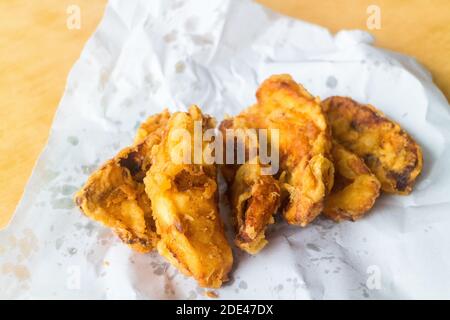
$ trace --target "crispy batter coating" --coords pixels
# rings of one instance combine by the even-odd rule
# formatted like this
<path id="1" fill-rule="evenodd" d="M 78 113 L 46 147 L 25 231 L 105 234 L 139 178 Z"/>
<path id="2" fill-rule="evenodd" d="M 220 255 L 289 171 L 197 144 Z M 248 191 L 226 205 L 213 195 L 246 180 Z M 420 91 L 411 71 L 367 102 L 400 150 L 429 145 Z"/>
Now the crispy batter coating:
<path id="1" fill-rule="evenodd" d="M 85 185 L 75 196 L 75 201 L 82 211 L 89 217 L 113 229 L 123 242 L 127 244 L 136 251 L 145 253 L 154 249 L 158 240 L 155 224 L 153 219 L 150 200 L 146 194 L 143 182 L 146 172 L 151 167 L 151 148 L 160 142 L 164 126 L 168 119 L 168 111 L 148 118 L 145 123 L 149 130 L 141 138 L 139 143 L 121 150 L 114 158 L 108 161 L 99 169 L 91 175 Z"/>
<path id="2" fill-rule="evenodd" d="M 138 144 L 144 141 L 147 137 L 160 128 L 166 125 L 170 117 L 170 112 L 166 109 L 160 113 L 149 117 L 140 125 L 138 129 L 135 137 L 134 144 Z"/>
<path id="3" fill-rule="evenodd" d="M 216 175 L 216 166 L 212 164 L 207 164 L 201 156 L 200 163 L 195 162 L 194 133 L 194 121 L 201 121 L 203 131 L 214 127 L 214 122 L 210 117 L 203 116 L 198 106 L 191 106 L 188 113 L 180 112 L 174 113 L 169 121 L 161 143 L 154 150 L 154 161 L 144 180 L 146 191 L 150 198 L 158 234 L 161 238 L 157 246 L 159 253 L 186 275 L 194 277 L 202 287 L 218 288 L 228 279 L 227 275 L 231 268 L 233 259 L 231 249 L 225 237 L 222 223 L 219 214 Z M 191 164 L 181 161 L 189 148 Z M 209 143 L 202 142 L 203 150 L 209 147 Z M 189 136 L 182 135 L 186 131 Z"/>
<path id="4" fill-rule="evenodd" d="M 325 207 L 323 211 L 324 215 L 338 222 L 342 220 L 356 220 L 360 218 L 373 207 L 374 203 L 380 192 L 380 183 L 367 167 L 362 159 L 355 154 L 351 152 L 335 141 L 333 141 L 332 153 L 334 162 L 335 170 L 334 186 L 330 194 L 326 199 L 325 203 Z"/>
<path id="5" fill-rule="evenodd" d="M 220 166 L 221 171 L 229 187 L 227 192 L 231 207 L 236 232 L 235 243 L 239 248 L 251 254 L 257 254 L 267 243 L 265 236 L 266 227 L 274 223 L 274 217 L 280 204 L 281 194 L 280 184 L 277 179 L 270 175 L 266 175 L 262 174 L 262 168 L 265 166 L 260 163 L 258 156 L 253 161 L 249 161 L 243 164 L 226 164 Z M 234 160 L 237 161 L 237 142 L 244 143 L 245 148 L 246 160 L 249 156 L 249 137 L 245 135 L 240 136 L 234 131 L 231 136 L 227 136 L 228 130 L 233 129 L 234 118 L 227 118 L 221 122 L 219 129 L 225 139 L 223 140 L 224 144 L 225 156 L 227 151 L 226 144 L 233 141 L 234 153 Z M 258 148 L 258 142 L 255 147 Z"/>
<path id="6" fill-rule="evenodd" d="M 248 108 L 232 119 L 227 119 L 226 127 L 233 128 L 279 129 L 279 137 L 280 170 L 276 176 L 280 181 L 282 190 L 285 195 L 283 202 L 284 216 L 288 223 L 297 225 L 305 226 L 317 217 L 322 211 L 325 197 L 329 192 L 333 184 L 334 169 L 330 154 L 331 148 L 331 133 L 318 99 L 310 95 L 302 86 L 298 84 L 288 75 L 275 75 L 264 81 L 257 92 L 257 104 Z"/>
<path id="7" fill-rule="evenodd" d="M 233 212 L 237 234 L 235 240 L 236 245 L 243 250 L 251 254 L 257 254 L 267 243 L 265 236 L 265 231 L 268 225 L 273 224 L 274 220 L 273 216 L 276 212 L 280 204 L 280 187 L 278 182 L 273 176 L 267 175 L 261 175 L 261 165 L 257 163 L 254 164 L 244 163 L 237 171 L 230 189 L 230 200 Z"/>
<path id="8" fill-rule="evenodd" d="M 410 193 L 417 178 L 421 171 L 423 163 L 421 148 L 399 125 L 386 118 L 384 114 L 371 105 L 362 105 L 349 98 L 341 97 L 332 97 L 325 100 L 322 104 L 324 110 L 327 114 L 333 133 L 333 137 L 341 144 L 362 158 L 381 183 L 382 191 L 405 195 Z"/>

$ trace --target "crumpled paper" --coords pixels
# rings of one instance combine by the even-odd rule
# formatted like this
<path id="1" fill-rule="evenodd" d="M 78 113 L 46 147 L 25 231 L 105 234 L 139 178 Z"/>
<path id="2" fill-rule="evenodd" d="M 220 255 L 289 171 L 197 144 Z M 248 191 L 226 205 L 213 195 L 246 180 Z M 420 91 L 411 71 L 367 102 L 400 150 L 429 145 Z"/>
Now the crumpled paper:
<path id="1" fill-rule="evenodd" d="M 103 20 L 70 73 L 67 86 L 55 118 L 48 144 L 39 159 L 9 228 L 0 232 L 0 298 L 171 298 L 204 299 L 203 289 L 198 288 L 194 280 L 183 276 L 156 253 L 142 255 L 132 252 L 107 229 L 83 216 L 73 203 L 72 196 L 93 170 L 123 147 L 130 144 L 137 125 L 148 116 L 168 107 L 172 110 L 184 110 L 194 102 L 219 120 L 226 114 L 235 114 L 255 101 L 255 89 L 267 76 L 277 73 L 289 73 L 312 93 L 323 98 L 333 95 L 348 95 L 363 103 L 371 102 L 404 127 L 423 146 L 425 166 L 413 193 L 407 197 L 382 195 L 369 215 L 357 223 L 345 222 L 339 224 L 320 218 L 306 228 L 296 228 L 280 222 L 269 231 L 269 245 L 255 257 L 234 250 L 235 267 L 229 284 L 216 291 L 220 298 L 248 299 L 253 298 L 286 298 L 303 299 L 450 298 L 450 172 L 448 168 L 450 153 L 450 108 L 445 98 L 433 83 L 430 74 L 411 58 L 374 47 L 371 35 L 360 31 L 341 31 L 334 37 L 324 28 L 276 14 L 250 1 L 216 0 L 154 1 L 110 1 Z M 221 185 L 221 208 L 224 215 L 229 213 Z"/>

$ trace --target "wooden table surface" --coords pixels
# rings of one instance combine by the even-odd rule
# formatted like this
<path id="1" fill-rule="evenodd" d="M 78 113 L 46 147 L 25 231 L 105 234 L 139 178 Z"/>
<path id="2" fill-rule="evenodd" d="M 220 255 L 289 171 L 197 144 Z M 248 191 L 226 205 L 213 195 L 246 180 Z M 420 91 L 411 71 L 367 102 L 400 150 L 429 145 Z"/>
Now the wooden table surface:
<path id="1" fill-rule="evenodd" d="M 52 119 L 64 89 L 67 75 L 71 67 L 78 57 L 86 41 L 95 29 L 102 16 L 106 0 L 2 0 L 0 4 L 0 98 L 3 106 L 0 111 L 0 227 L 5 225 L 10 218 L 19 199 L 36 160 L 46 142 Z M 436 83 L 450 99 L 450 1 L 446 0 L 320 0 L 258 0 L 263 4 L 285 14 L 323 25 L 335 32 L 341 29 L 357 28 L 367 30 L 367 7 L 371 4 L 377 4 L 381 10 L 381 29 L 370 31 L 377 37 L 377 45 L 414 56 L 431 71 Z M 81 10 L 81 28 L 77 30 L 69 30 L 66 25 L 68 5 L 78 5 Z"/>

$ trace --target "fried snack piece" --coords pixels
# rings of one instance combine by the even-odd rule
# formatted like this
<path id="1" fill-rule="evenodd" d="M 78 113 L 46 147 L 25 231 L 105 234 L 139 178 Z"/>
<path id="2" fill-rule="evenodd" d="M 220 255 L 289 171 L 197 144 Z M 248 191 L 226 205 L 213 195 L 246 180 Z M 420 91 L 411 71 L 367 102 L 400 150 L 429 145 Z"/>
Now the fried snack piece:
<path id="1" fill-rule="evenodd" d="M 273 176 L 262 174 L 262 168 L 264 167 L 260 162 L 258 157 L 241 165 L 236 163 L 237 157 L 237 141 L 241 140 L 245 147 L 246 160 L 249 156 L 249 137 L 244 134 L 239 137 L 234 131 L 231 137 L 227 135 L 227 130 L 233 128 L 233 119 L 229 118 L 222 121 L 219 127 L 220 132 L 224 138 L 224 150 L 227 151 L 226 144 L 233 140 L 234 154 L 235 162 L 231 164 L 221 165 L 220 168 L 223 175 L 229 186 L 227 192 L 231 207 L 236 232 L 235 243 L 239 248 L 251 254 L 257 254 L 267 243 L 265 236 L 265 231 L 267 226 L 274 223 L 274 217 L 280 204 L 281 192 L 279 183 Z M 255 147 L 258 148 L 257 138 Z"/>
<path id="2" fill-rule="evenodd" d="M 233 128 L 277 129 L 279 133 L 279 141 L 272 141 L 269 129 L 269 143 L 274 144 L 278 143 L 280 170 L 276 176 L 280 181 L 282 190 L 285 195 L 283 200 L 284 206 L 284 216 L 288 223 L 297 225 L 305 226 L 317 217 L 323 209 L 324 199 L 333 186 L 334 169 L 330 154 L 331 148 L 331 132 L 321 108 L 320 101 L 309 94 L 302 86 L 298 84 L 288 75 L 274 75 L 263 82 L 257 92 L 257 104 L 250 107 L 232 119 L 227 119 L 224 127 Z"/>
<path id="3" fill-rule="evenodd" d="M 191 106 L 188 113 L 180 112 L 174 113 L 170 119 L 161 143 L 154 150 L 154 161 L 144 180 L 146 191 L 152 201 L 153 216 L 156 222 L 157 232 L 161 239 L 158 243 L 157 248 L 159 253 L 186 275 L 194 277 L 202 287 L 218 288 L 228 279 L 227 275 L 231 268 L 233 259 L 231 249 L 225 237 L 222 223 L 219 214 L 215 164 L 207 164 L 195 148 L 193 141 L 203 137 L 194 137 L 195 121 L 201 122 L 203 131 L 215 127 L 213 119 L 203 115 L 197 106 Z M 202 142 L 203 150 L 210 147 L 208 142 Z M 191 164 L 186 163 L 186 153 Z"/>
<path id="4" fill-rule="evenodd" d="M 380 192 L 380 183 L 367 167 L 362 159 L 342 146 L 338 142 L 333 141 L 332 155 L 334 160 L 335 172 L 334 185 L 330 194 L 326 199 L 323 214 L 328 217 L 338 222 L 342 220 L 356 220 L 362 217 L 366 212 L 372 208 Z"/>
<path id="5" fill-rule="evenodd" d="M 166 125 L 170 117 L 170 112 L 166 109 L 161 112 L 161 113 L 148 117 L 147 120 L 142 123 L 141 124 L 138 129 L 135 137 L 134 144 L 138 144 L 144 141 L 147 137 L 160 128 Z"/>
<path id="6" fill-rule="evenodd" d="M 261 165 L 256 162 L 256 164 L 246 163 L 239 167 L 235 175 L 233 183 L 229 191 L 229 196 L 233 213 L 234 221 L 237 232 L 235 240 L 236 245 L 243 250 L 251 254 L 257 254 L 267 243 L 265 236 L 265 231 L 268 225 L 273 224 L 274 220 L 273 216 L 276 212 L 280 204 L 280 187 L 278 182 L 273 176 L 261 174 Z"/>
<path id="7" fill-rule="evenodd" d="M 341 144 L 362 158 L 381 183 L 381 187 L 384 192 L 406 195 L 410 193 L 415 182 L 422 169 L 423 161 L 421 148 L 399 125 L 386 118 L 384 114 L 371 105 L 362 105 L 349 98 L 341 97 L 332 97 L 325 100 L 322 104 L 324 110 L 327 114 L 332 130 L 334 138 Z"/>
<path id="8" fill-rule="evenodd" d="M 112 228 L 122 241 L 127 244 L 136 251 L 144 253 L 154 249 L 158 240 L 155 224 L 153 219 L 150 200 L 146 194 L 143 179 L 151 164 L 151 148 L 160 142 L 164 126 L 168 118 L 168 113 L 164 112 L 148 118 L 146 122 L 147 126 L 153 128 L 147 131 L 147 135 L 142 137 L 139 144 L 123 149 L 112 159 L 108 161 L 99 169 L 91 175 L 85 185 L 75 194 L 75 202 L 86 215 L 92 219 Z"/>

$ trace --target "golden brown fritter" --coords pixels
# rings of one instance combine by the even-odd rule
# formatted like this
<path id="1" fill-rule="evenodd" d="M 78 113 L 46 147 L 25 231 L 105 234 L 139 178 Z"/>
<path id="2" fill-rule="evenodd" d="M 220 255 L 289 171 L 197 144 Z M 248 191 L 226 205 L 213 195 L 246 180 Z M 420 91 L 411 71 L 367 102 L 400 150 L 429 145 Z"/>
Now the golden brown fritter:
<path id="1" fill-rule="evenodd" d="M 82 211 L 89 217 L 113 229 L 122 241 L 138 252 L 148 252 L 155 248 L 158 238 L 154 221 L 152 216 L 151 203 L 145 192 L 143 180 L 147 171 L 151 165 L 151 148 L 160 142 L 164 126 L 168 118 L 168 112 L 163 113 L 147 118 L 146 125 L 152 129 L 147 131 L 146 136 L 142 135 L 139 143 L 121 150 L 114 158 L 108 161 L 99 169 L 91 175 L 85 185 L 75 196 L 75 201 Z"/>
<path id="2" fill-rule="evenodd" d="M 227 136 L 227 129 L 233 129 L 233 118 L 229 118 L 222 121 L 219 127 L 219 129 L 224 138 L 224 148 L 226 156 L 226 142 L 230 143 L 234 140 L 233 146 L 234 150 L 234 159 L 235 163 L 220 165 L 221 171 L 229 187 L 227 191 L 232 211 L 233 220 L 236 232 L 235 243 L 239 248 L 251 254 L 257 254 L 267 243 L 265 237 L 265 233 L 267 226 L 274 223 L 274 217 L 280 204 L 281 192 L 279 182 L 271 175 L 266 175 L 262 174 L 262 168 L 267 167 L 261 164 L 257 156 L 253 162 L 248 162 L 241 164 L 236 164 L 237 140 L 244 144 L 245 148 L 246 160 L 249 156 L 249 137 L 244 134 L 240 136 L 233 132 L 232 136 Z M 258 148 L 257 138 L 256 140 L 256 148 Z"/>
<path id="3" fill-rule="evenodd" d="M 149 117 L 140 125 L 138 129 L 135 137 L 134 144 L 138 144 L 145 140 L 149 135 L 157 130 L 162 127 L 166 125 L 170 117 L 170 112 L 166 109 L 160 113 Z"/>
<path id="4" fill-rule="evenodd" d="M 364 160 L 367 165 L 381 183 L 382 190 L 386 192 L 406 195 L 410 193 L 418 175 L 421 171 L 423 162 L 421 148 L 399 125 L 386 118 L 384 114 L 371 105 L 362 105 L 349 98 L 341 97 L 332 97 L 325 100 L 322 104 L 324 110 L 327 114 L 332 130 L 334 139 Z"/>
<path id="5" fill-rule="evenodd" d="M 265 236 L 265 231 L 267 226 L 274 223 L 273 215 L 275 214 L 280 204 L 280 189 L 278 181 L 271 175 L 261 175 L 261 165 L 257 163 L 254 164 L 244 163 L 237 171 L 233 182 L 229 191 L 231 205 L 233 212 L 234 221 L 237 232 L 235 240 L 236 245 L 243 250 L 251 254 L 257 254 L 267 243 Z"/>
<path id="6" fill-rule="evenodd" d="M 336 221 L 347 220 L 356 220 L 360 218 L 373 207 L 374 203 L 380 192 L 380 183 L 367 167 L 362 159 L 339 144 L 335 141 L 333 141 L 332 153 L 334 162 L 335 172 L 334 185 L 330 195 L 326 198 L 325 207 L 323 211 L 324 215 Z"/>
<path id="7" fill-rule="evenodd" d="M 231 249 L 225 237 L 222 223 L 219 214 L 215 164 L 206 164 L 200 155 L 200 163 L 195 163 L 195 150 L 193 140 L 195 121 L 201 121 L 203 133 L 206 129 L 214 128 L 214 121 L 208 117 L 204 117 L 197 106 L 191 106 L 188 113 L 180 112 L 174 113 L 169 121 L 161 143 L 154 150 L 154 161 L 144 180 L 146 191 L 151 200 L 154 218 L 156 222 L 157 232 L 161 239 L 157 246 L 159 253 L 186 275 L 194 277 L 202 287 L 218 288 L 228 279 L 227 275 L 231 268 L 233 259 Z M 187 153 L 191 162 L 190 164 L 181 161 Z M 210 146 L 208 142 L 202 142 L 203 151 Z M 183 135 L 186 131 L 189 135 Z"/>
<path id="8" fill-rule="evenodd" d="M 224 127 L 236 129 L 240 128 L 271 129 L 278 129 L 279 135 L 279 141 L 280 169 L 276 176 L 280 181 L 282 190 L 286 196 L 283 202 L 284 216 L 288 223 L 297 225 L 305 226 L 317 217 L 323 209 L 324 199 L 331 189 L 333 182 L 334 170 L 330 155 L 331 147 L 331 133 L 318 99 L 310 95 L 302 86 L 298 84 L 288 75 L 275 75 L 264 81 L 257 92 L 257 104 L 250 107 L 232 119 L 227 119 Z M 273 144 L 277 141 L 271 141 L 269 136 L 269 142 Z"/>

